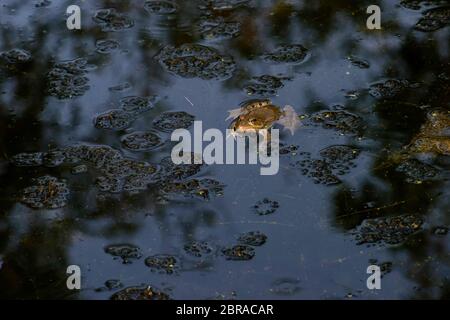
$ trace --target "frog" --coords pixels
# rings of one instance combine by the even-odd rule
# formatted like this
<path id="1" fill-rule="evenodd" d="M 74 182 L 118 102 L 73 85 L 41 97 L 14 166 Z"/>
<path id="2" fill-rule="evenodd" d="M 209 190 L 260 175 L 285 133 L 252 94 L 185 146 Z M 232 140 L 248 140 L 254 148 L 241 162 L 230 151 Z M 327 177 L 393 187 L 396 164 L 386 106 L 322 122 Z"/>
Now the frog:
<path id="1" fill-rule="evenodd" d="M 268 130 L 276 124 L 280 124 L 293 135 L 295 131 L 299 128 L 300 123 L 299 118 L 293 107 L 287 104 L 283 109 L 275 105 L 268 99 L 263 100 L 250 100 L 242 103 L 240 107 L 236 109 L 229 110 L 229 115 L 226 120 L 233 119 L 229 127 L 231 130 L 233 135 L 242 134 L 253 130 L 258 133 L 262 130 Z"/>

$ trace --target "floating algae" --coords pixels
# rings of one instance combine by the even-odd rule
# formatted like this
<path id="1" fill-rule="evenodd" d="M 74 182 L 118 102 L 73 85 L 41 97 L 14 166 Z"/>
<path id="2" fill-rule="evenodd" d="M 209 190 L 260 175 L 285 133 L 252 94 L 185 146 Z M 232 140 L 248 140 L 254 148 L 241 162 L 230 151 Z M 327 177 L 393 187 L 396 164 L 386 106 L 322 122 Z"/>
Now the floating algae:
<path id="1" fill-rule="evenodd" d="M 380 99 L 386 99 L 393 98 L 402 92 L 406 89 L 411 88 L 415 88 L 418 84 L 411 84 L 408 80 L 389 79 L 385 81 L 372 84 L 369 89 L 369 94 L 375 98 Z"/>
<path id="2" fill-rule="evenodd" d="M 254 249 L 250 246 L 246 245 L 234 245 L 236 246 L 228 247 L 222 249 L 222 254 L 225 256 L 227 260 L 231 260 L 240 261 L 250 260 L 254 257 L 255 253 Z"/>
<path id="3" fill-rule="evenodd" d="M 419 31 L 426 32 L 432 32 L 448 26 L 450 25 L 450 6 L 439 7 L 430 9 L 425 11 L 422 18 L 417 22 L 414 28 Z"/>
<path id="4" fill-rule="evenodd" d="M 205 241 L 192 241 L 184 246 L 184 250 L 188 255 L 193 256 L 197 258 L 202 258 L 210 256 L 214 251 L 213 247 L 207 242 Z"/>
<path id="5" fill-rule="evenodd" d="M 238 241 L 240 244 L 252 246 L 261 246 L 266 243 L 267 237 L 266 235 L 258 231 L 252 231 L 241 234 L 238 238 Z"/>
<path id="6" fill-rule="evenodd" d="M 144 9 L 149 13 L 154 14 L 164 15 L 176 13 L 177 9 L 177 4 L 173 1 L 159 1 L 154 0 L 150 1 L 146 1 L 144 5 Z"/>
<path id="7" fill-rule="evenodd" d="M 124 264 L 128 264 L 132 263 L 132 260 L 141 259 L 142 255 L 140 248 L 134 245 L 128 244 L 116 244 L 112 245 L 108 245 L 108 246 L 104 248 L 105 253 L 112 255 L 113 257 L 122 259 L 122 263 Z"/>
<path id="8" fill-rule="evenodd" d="M 155 272 L 163 273 L 168 274 L 173 274 L 177 272 L 180 268 L 180 262 L 178 258 L 171 255 L 160 254 L 156 255 L 145 258 L 145 265 Z"/>
<path id="9" fill-rule="evenodd" d="M 360 135 L 364 130 L 366 126 L 361 117 L 358 116 L 343 110 L 338 110 L 334 111 L 330 110 L 326 110 L 315 113 L 311 116 L 311 120 L 315 123 L 322 124 L 323 127 L 327 129 L 334 129 L 338 131 L 343 134 L 353 134 Z"/>
<path id="10" fill-rule="evenodd" d="M 415 233 L 420 230 L 424 220 L 420 217 L 415 215 L 399 215 L 401 216 L 383 218 L 369 219 L 364 220 L 363 222 L 356 230 L 352 232 L 358 244 L 371 244 L 376 243 L 394 245 L 402 243 Z"/>
<path id="11" fill-rule="evenodd" d="M 134 132 L 126 135 L 121 138 L 122 145 L 126 148 L 133 151 L 144 151 L 151 150 L 161 145 L 161 138 L 156 133 L 149 131 L 137 131 L 139 132 Z"/>
<path id="12" fill-rule="evenodd" d="M 307 58 L 308 54 L 308 49 L 301 45 L 296 44 L 292 45 L 283 45 L 277 48 L 273 51 L 269 53 L 264 54 L 263 57 L 265 60 L 280 63 L 301 63 Z"/>
<path id="13" fill-rule="evenodd" d="M 271 200 L 267 198 L 264 198 L 264 199 L 257 202 L 253 207 L 254 210 L 256 214 L 261 215 L 267 215 L 275 213 L 278 208 L 279 208 L 279 204 L 277 201 Z"/>
<path id="14" fill-rule="evenodd" d="M 86 60 L 82 58 L 60 62 L 55 64 L 48 74 L 48 93 L 53 96 L 59 99 L 69 99 L 74 97 L 81 96 L 90 88 L 88 84 L 89 80 L 86 76 L 88 70 L 91 69 Z"/>
<path id="15" fill-rule="evenodd" d="M 113 294 L 110 298 L 112 300 L 168 300 L 171 298 L 168 294 L 161 291 L 160 290 L 148 285 L 144 286 L 128 287 L 118 292 Z"/>
<path id="16" fill-rule="evenodd" d="M 161 131 L 166 132 L 171 132 L 176 129 L 187 128 L 193 124 L 195 117 L 186 112 L 182 111 L 180 112 L 165 112 L 161 114 L 156 118 L 154 119 L 153 124 L 155 128 Z"/>
<path id="17" fill-rule="evenodd" d="M 284 86 L 283 81 L 291 79 L 287 77 L 280 77 L 269 75 L 263 75 L 261 76 L 253 77 L 252 82 L 245 86 L 245 90 L 248 95 L 272 96 L 276 95 L 278 90 Z"/>
<path id="18" fill-rule="evenodd" d="M 206 46 L 195 44 L 185 44 L 179 47 L 167 46 L 162 49 L 156 58 L 161 64 L 164 67 L 170 72 L 185 78 L 200 78 L 206 80 L 223 80 L 231 77 L 235 69 L 235 63 L 232 57 L 228 55 L 222 55 L 215 49 Z"/>
<path id="19" fill-rule="evenodd" d="M 70 192 L 64 180 L 58 180 L 57 178 L 50 176 L 44 176 L 33 180 L 34 185 L 28 187 L 23 190 L 21 198 L 21 202 L 34 209 L 57 209 L 66 206 Z"/>
<path id="20" fill-rule="evenodd" d="M 105 39 L 103 40 L 97 40 L 95 46 L 96 46 L 96 50 L 98 53 L 105 54 L 109 54 L 114 51 L 118 49 L 120 46 L 118 42 L 114 40 Z"/>
<path id="21" fill-rule="evenodd" d="M 205 19 L 200 22 L 199 26 L 200 32 L 202 37 L 207 40 L 211 40 L 226 39 L 235 37 L 239 35 L 240 30 L 240 26 L 241 26 L 239 22 L 231 21 L 225 21 L 221 16 L 220 18 L 210 19 L 212 18 Z"/>

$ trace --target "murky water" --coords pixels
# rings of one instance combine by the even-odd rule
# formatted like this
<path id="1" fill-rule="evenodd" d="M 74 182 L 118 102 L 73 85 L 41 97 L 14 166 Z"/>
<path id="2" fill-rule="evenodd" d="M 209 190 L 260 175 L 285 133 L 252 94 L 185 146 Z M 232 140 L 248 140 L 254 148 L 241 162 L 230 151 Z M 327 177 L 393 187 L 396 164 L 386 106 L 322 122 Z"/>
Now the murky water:
<path id="1" fill-rule="evenodd" d="M 382 30 L 366 30 L 366 9 L 373 1 L 205 0 L 181 1 L 109 1 L 1 0 L 0 11 L 0 298 L 56 298 L 79 299 L 137 298 L 152 299 L 309 299 L 450 298 L 449 178 L 450 118 L 449 6 L 447 1 L 378 1 L 382 9 Z M 175 128 L 191 128 L 193 120 L 203 120 L 203 128 L 227 129 L 227 112 L 249 99 L 269 98 L 277 106 L 293 105 L 302 125 L 293 135 L 283 130 L 279 174 L 262 177 L 256 165 L 174 165 L 169 158 L 171 149 L 170 134 Z M 67 30 L 65 10 L 72 3 L 82 8 L 82 31 Z M 82 287 L 79 292 L 66 289 L 66 267 L 79 264 L 82 272 Z M 367 266 L 377 263 L 383 273 L 381 290 L 366 289 Z"/>

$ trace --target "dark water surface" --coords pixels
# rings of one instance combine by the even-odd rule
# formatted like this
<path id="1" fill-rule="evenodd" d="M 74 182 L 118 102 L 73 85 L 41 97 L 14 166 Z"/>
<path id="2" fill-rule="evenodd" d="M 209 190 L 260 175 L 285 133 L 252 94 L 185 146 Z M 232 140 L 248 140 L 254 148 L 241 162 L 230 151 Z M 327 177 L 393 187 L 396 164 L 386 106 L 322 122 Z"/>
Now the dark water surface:
<path id="1" fill-rule="evenodd" d="M 1 0 L 0 7 L 0 298 L 28 298 L 107 299 L 125 287 L 147 285 L 161 292 L 153 298 L 198 299 L 363 299 L 450 298 L 449 177 L 449 78 L 449 9 L 447 1 L 299 1 L 279 0 L 111 1 Z M 217 165 L 174 168 L 167 160 L 171 150 L 170 131 L 191 124 L 192 119 L 203 120 L 203 128 L 227 129 L 227 112 L 250 98 L 269 98 L 277 106 L 293 105 L 303 124 L 293 137 L 285 130 L 280 137 L 284 147 L 277 176 L 261 176 L 256 165 Z M 65 10 L 72 3 L 82 8 L 82 31 L 67 30 Z M 66 267 L 73 264 L 82 267 L 82 287 L 79 292 L 66 289 Z M 382 30 L 366 30 L 366 7 L 377 3 L 382 9 Z M 368 290 L 366 268 L 372 264 L 382 266 L 382 290 Z"/>

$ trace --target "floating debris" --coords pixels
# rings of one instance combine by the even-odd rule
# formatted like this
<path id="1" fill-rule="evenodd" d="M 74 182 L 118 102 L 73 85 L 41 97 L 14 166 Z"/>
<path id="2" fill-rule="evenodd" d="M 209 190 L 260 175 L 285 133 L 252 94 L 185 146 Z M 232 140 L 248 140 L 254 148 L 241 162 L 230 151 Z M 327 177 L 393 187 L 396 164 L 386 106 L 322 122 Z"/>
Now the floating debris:
<path id="1" fill-rule="evenodd" d="M 268 75 L 261 75 L 263 76 L 253 77 L 253 82 L 245 86 L 245 90 L 248 95 L 272 96 L 277 94 L 278 90 L 284 86 L 283 80 L 291 80 L 287 77 L 279 77 Z"/>
<path id="2" fill-rule="evenodd" d="M 56 209 L 61 208 L 67 205 L 68 197 L 70 193 L 69 189 L 66 184 L 65 180 L 58 180 L 57 178 L 50 176 L 43 176 L 33 180 L 34 185 L 26 188 L 22 191 L 21 202 L 34 209 Z"/>
<path id="3" fill-rule="evenodd" d="M 227 258 L 225 259 L 230 260 L 241 261 L 250 260 L 254 257 L 255 253 L 254 249 L 252 247 L 245 245 L 234 245 L 236 246 L 229 247 L 222 249 L 222 254 Z"/>
<path id="4" fill-rule="evenodd" d="M 448 26 L 450 25 L 450 6 L 439 7 L 430 9 L 425 11 L 422 18 L 417 22 L 414 28 L 419 31 L 426 32 L 432 32 Z"/>
<path id="5" fill-rule="evenodd" d="M 108 245 L 108 246 L 104 248 L 105 253 L 112 255 L 113 257 L 122 259 L 122 263 L 125 264 L 131 264 L 133 259 L 134 260 L 141 259 L 142 255 L 140 248 L 134 245 L 128 244 L 115 244 L 113 245 Z"/>
<path id="6" fill-rule="evenodd" d="M 188 254 L 195 257 L 199 258 L 203 258 L 211 255 L 214 251 L 213 247 L 207 242 L 205 241 L 194 241 L 184 246 L 184 251 Z"/>
<path id="7" fill-rule="evenodd" d="M 261 215 L 267 215 L 275 213 L 278 208 L 279 208 L 279 204 L 277 201 L 271 200 L 267 198 L 264 198 L 264 199 L 257 202 L 253 207 L 255 211 L 256 214 Z"/>
<path id="8" fill-rule="evenodd" d="M 117 31 L 125 30 L 134 26 L 134 21 L 127 16 L 119 13 L 113 8 L 106 9 L 101 9 L 96 11 L 94 16 L 93 21 L 99 25 L 104 32 Z"/>
<path id="9" fill-rule="evenodd" d="M 118 49 L 120 46 L 118 42 L 114 40 L 111 40 L 108 39 L 104 40 L 97 40 L 95 46 L 96 46 L 96 50 L 98 53 L 105 54 L 109 54 L 114 51 Z"/>
<path id="10" fill-rule="evenodd" d="M 135 287 L 128 287 L 114 294 L 109 298 L 112 300 L 168 300 L 171 298 L 168 294 L 161 291 L 151 286 L 139 286 Z"/>
<path id="11" fill-rule="evenodd" d="M 238 241 L 240 244 L 252 246 L 261 246 L 266 243 L 267 237 L 266 235 L 258 231 L 253 231 L 245 233 L 241 234 L 238 238 Z"/>
<path id="12" fill-rule="evenodd" d="M 135 151 L 146 151 L 151 150 L 161 145 L 161 139 L 156 133 L 149 131 L 137 131 L 139 132 L 134 132 L 126 135 L 121 138 L 122 145 L 126 148 Z"/>
<path id="13" fill-rule="evenodd" d="M 358 245 L 365 244 L 383 243 L 391 245 L 394 245 L 402 243 L 408 239 L 408 237 L 420 230 L 424 220 L 420 217 L 415 215 L 402 215 L 400 216 L 383 218 L 369 219 L 364 220 L 362 224 L 352 233 L 354 235 Z"/>
<path id="14" fill-rule="evenodd" d="M 284 45 L 279 47 L 274 51 L 270 53 L 263 55 L 263 58 L 266 60 L 281 63 L 299 63 L 304 62 L 308 55 L 308 49 L 300 45 Z"/>
<path id="15" fill-rule="evenodd" d="M 177 48 L 170 46 L 164 47 L 156 57 L 159 62 L 170 72 L 185 78 L 195 78 L 197 77 L 205 80 L 220 79 L 222 80 L 231 77 L 235 69 L 235 63 L 232 56 L 224 55 L 212 48 L 196 44 L 185 44 Z"/>
<path id="16" fill-rule="evenodd" d="M 48 74 L 48 93 L 53 96 L 59 99 L 70 99 L 74 97 L 81 96 L 90 88 L 88 84 L 89 80 L 85 75 L 90 67 L 85 59 L 81 58 L 77 59 L 56 63 Z"/>
<path id="17" fill-rule="evenodd" d="M 163 15 L 172 14 L 176 12 L 177 10 L 177 6 L 175 2 L 171 1 L 146 1 L 144 5 L 144 9 L 148 12 L 152 14 L 158 14 Z"/>
<path id="18" fill-rule="evenodd" d="M 150 268 L 152 271 L 161 273 L 170 274 L 176 273 L 180 268 L 180 262 L 178 258 L 174 256 L 162 254 L 158 254 L 158 255 L 151 256 L 146 258 L 145 261 L 146 266 Z"/>
<path id="19" fill-rule="evenodd" d="M 156 118 L 154 119 L 153 123 L 154 127 L 161 131 L 166 132 L 171 132 L 176 129 L 183 128 L 189 128 L 193 124 L 195 117 L 183 111 L 178 112 L 165 112 L 161 114 Z"/>

